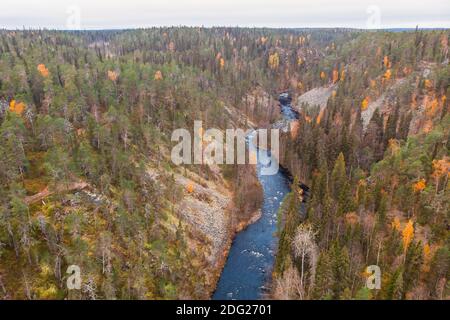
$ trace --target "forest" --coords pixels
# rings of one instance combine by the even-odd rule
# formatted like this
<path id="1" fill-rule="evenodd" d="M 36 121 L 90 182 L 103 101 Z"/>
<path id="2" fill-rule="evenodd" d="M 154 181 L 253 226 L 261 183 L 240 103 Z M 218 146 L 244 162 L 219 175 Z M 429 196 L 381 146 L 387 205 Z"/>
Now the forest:
<path id="1" fill-rule="evenodd" d="M 281 137 L 280 163 L 294 178 L 292 189 L 278 212 L 278 246 L 269 295 L 274 299 L 448 299 L 449 295 L 450 131 L 449 97 L 450 93 L 449 30 L 365 31 L 350 29 L 295 29 L 170 27 L 115 31 L 0 30 L 0 247 L 0 299 L 208 299 L 213 292 L 234 234 L 250 223 L 263 202 L 261 188 L 252 165 L 175 165 L 170 161 L 171 133 L 178 128 L 192 129 L 195 121 L 202 121 L 205 128 L 269 128 L 280 116 L 278 94 L 289 91 L 299 117 Z M 67 290 L 67 269 L 70 265 L 79 265 L 83 273 L 82 290 Z M 368 265 L 377 265 L 383 270 L 380 290 L 368 290 L 366 284 Z M 303 193 L 300 182 L 311 187 L 307 198 Z M 302 201 L 306 201 L 306 217 L 299 214 Z"/>

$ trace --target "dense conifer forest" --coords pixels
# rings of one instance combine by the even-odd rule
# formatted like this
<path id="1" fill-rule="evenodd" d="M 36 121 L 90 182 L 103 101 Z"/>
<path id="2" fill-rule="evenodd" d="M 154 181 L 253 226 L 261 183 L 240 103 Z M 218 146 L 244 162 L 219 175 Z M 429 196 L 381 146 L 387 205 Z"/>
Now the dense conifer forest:
<path id="1" fill-rule="evenodd" d="M 0 257 L 0 299 L 208 299 L 213 292 L 234 233 L 246 226 L 264 201 L 253 165 L 173 165 L 171 133 L 177 128 L 193 129 L 195 120 L 202 120 L 204 128 L 266 128 L 279 119 L 278 94 L 289 91 L 299 116 L 281 136 L 280 164 L 293 175 L 292 192 L 285 198 L 278 214 L 278 246 L 269 296 L 275 299 L 447 299 L 450 264 L 449 239 L 450 97 L 449 30 L 413 30 L 399 32 L 334 29 L 197 28 L 175 27 L 112 31 L 54 31 L 48 30 L 0 31 Z M 81 290 L 67 290 L 67 268 L 71 265 L 80 266 L 83 276 Z M 366 287 L 368 265 L 378 265 L 382 271 L 381 290 L 371 290 Z M 299 214 L 302 201 L 306 201 L 306 216 Z M 310 187 L 306 198 L 299 183 Z"/>

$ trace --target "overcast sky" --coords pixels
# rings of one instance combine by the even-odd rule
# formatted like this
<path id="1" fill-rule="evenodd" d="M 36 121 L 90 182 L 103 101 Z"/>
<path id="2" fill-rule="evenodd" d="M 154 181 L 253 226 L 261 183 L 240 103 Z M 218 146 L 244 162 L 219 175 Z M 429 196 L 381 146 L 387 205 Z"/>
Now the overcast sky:
<path id="1" fill-rule="evenodd" d="M 24 28 L 91 29 L 129 28 L 159 26 L 177 26 L 181 25 L 198 26 L 290 27 L 345 27 L 368 28 L 413 27 L 450 27 L 450 0 L 220 0 L 53 0 L 1 0 L 0 17 L 0 27 L 9 29 Z"/>

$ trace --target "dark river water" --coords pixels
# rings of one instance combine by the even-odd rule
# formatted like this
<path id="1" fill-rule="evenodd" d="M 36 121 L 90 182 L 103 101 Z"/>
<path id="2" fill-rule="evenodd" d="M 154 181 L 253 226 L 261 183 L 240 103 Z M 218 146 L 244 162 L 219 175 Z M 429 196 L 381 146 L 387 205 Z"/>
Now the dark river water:
<path id="1" fill-rule="evenodd" d="M 278 240 L 276 236 L 278 210 L 284 198 L 290 191 L 290 183 L 288 175 L 280 169 L 276 175 L 261 175 L 261 169 L 263 165 L 276 160 L 271 157 L 269 151 L 257 149 L 258 161 L 257 170 L 259 179 L 264 191 L 264 199 L 261 219 L 237 235 L 234 240 L 215 292 L 212 298 L 216 300 L 250 300 L 262 298 L 270 278 L 274 263 Z M 288 103 L 281 103 L 282 116 L 288 120 L 295 119 L 297 115 L 292 109 Z M 249 138 L 250 148 L 256 148 Z"/>

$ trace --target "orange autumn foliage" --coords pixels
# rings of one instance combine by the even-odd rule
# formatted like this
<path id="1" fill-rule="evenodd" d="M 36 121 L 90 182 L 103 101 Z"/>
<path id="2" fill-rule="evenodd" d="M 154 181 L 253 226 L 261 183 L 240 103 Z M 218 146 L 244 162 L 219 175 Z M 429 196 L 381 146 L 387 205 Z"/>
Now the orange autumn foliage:
<path id="1" fill-rule="evenodd" d="M 269 58 L 268 63 L 270 68 L 273 69 L 277 69 L 279 65 L 279 56 L 277 52 L 274 52 L 276 53 L 270 55 Z"/>
<path id="2" fill-rule="evenodd" d="M 413 185 L 413 189 L 415 193 L 423 191 L 426 187 L 426 181 L 423 179 L 421 179 Z"/>
<path id="3" fill-rule="evenodd" d="M 369 103 L 369 97 L 364 97 L 366 98 L 362 101 L 361 106 L 361 110 L 363 111 L 367 110 Z"/>
<path id="4" fill-rule="evenodd" d="M 320 74 L 320 78 L 323 80 L 326 79 L 326 75 L 324 71 L 323 70 Z"/>
<path id="5" fill-rule="evenodd" d="M 220 58 L 220 62 L 219 62 L 221 70 L 222 69 L 223 69 L 225 65 L 225 60 L 222 58 Z"/>
<path id="6" fill-rule="evenodd" d="M 346 76 L 345 71 L 346 70 L 342 70 L 340 78 L 341 81 L 344 81 Z"/>
<path id="7" fill-rule="evenodd" d="M 320 124 L 324 114 L 325 109 L 323 109 L 323 111 L 322 109 L 316 119 L 316 124 Z"/>
<path id="8" fill-rule="evenodd" d="M 9 109 L 10 111 L 15 113 L 19 115 L 20 115 L 24 112 L 25 108 L 26 107 L 24 103 L 21 102 L 17 103 L 16 100 L 12 100 L 10 103 Z"/>
<path id="9" fill-rule="evenodd" d="M 431 257 L 431 248 L 429 244 L 425 244 L 423 250 L 424 255 L 424 259 L 425 261 L 429 261 Z"/>
<path id="10" fill-rule="evenodd" d="M 427 103 L 426 108 L 426 112 L 429 117 L 433 117 L 436 113 L 437 110 L 439 106 L 439 103 L 437 99 L 435 98 L 429 103 Z"/>
<path id="11" fill-rule="evenodd" d="M 392 75 L 392 73 L 391 69 L 389 69 L 385 72 L 384 77 L 386 80 L 390 80 Z"/>
<path id="12" fill-rule="evenodd" d="M 414 236 L 414 230 L 413 221 L 411 220 L 409 220 L 402 232 L 402 240 L 404 251 L 406 252 Z"/>
<path id="13" fill-rule="evenodd" d="M 108 71 L 108 74 L 107 75 L 109 80 L 114 81 L 112 82 L 116 82 L 118 78 L 118 76 L 117 72 L 113 71 Z"/>
<path id="14" fill-rule="evenodd" d="M 39 64 L 37 67 L 37 69 L 43 77 L 48 77 L 49 75 L 49 71 L 44 64 Z"/>
<path id="15" fill-rule="evenodd" d="M 191 194 L 192 193 L 194 192 L 194 184 L 191 182 L 187 184 L 186 187 L 186 191 Z"/>
<path id="16" fill-rule="evenodd" d="M 154 76 L 154 80 L 157 80 L 158 81 L 163 79 L 163 76 L 161 71 L 159 70 L 157 71 L 156 72 Z"/>
<path id="17" fill-rule="evenodd" d="M 431 271 L 430 270 L 430 264 L 432 256 L 432 252 L 431 248 L 429 244 L 425 244 L 423 248 L 423 264 L 422 271 L 427 272 Z"/>
<path id="18" fill-rule="evenodd" d="M 432 175 L 435 179 L 439 179 L 444 176 L 450 176 L 450 157 L 445 156 L 443 159 L 437 160 L 436 159 L 432 161 L 433 167 L 433 171 Z"/>

